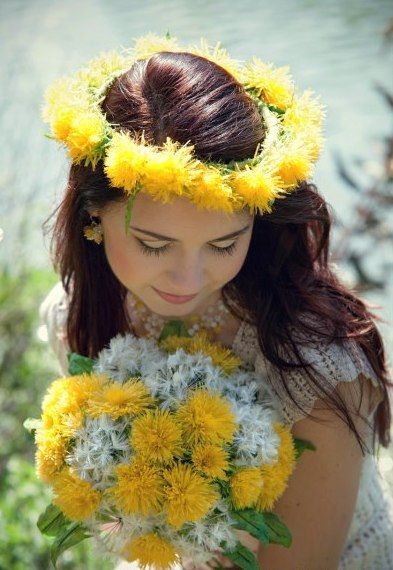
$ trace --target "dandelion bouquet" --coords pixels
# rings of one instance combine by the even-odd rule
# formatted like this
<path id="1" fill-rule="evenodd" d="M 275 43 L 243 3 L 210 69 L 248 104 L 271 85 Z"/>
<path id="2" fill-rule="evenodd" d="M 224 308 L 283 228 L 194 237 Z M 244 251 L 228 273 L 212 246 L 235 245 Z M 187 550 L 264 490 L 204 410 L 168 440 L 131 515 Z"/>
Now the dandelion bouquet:
<path id="1" fill-rule="evenodd" d="M 231 351 L 210 341 L 204 332 L 191 338 L 174 333 L 173 321 L 163 332 L 158 342 L 129 335 L 116 336 L 94 361 L 72 353 L 69 358 L 71 377 L 57 379 L 51 384 L 43 400 L 41 419 L 27 424 L 35 428 L 37 475 L 53 489 L 54 501 L 39 518 L 38 525 L 42 532 L 55 537 L 51 551 L 53 564 L 65 549 L 91 536 L 105 553 L 138 562 L 141 568 L 152 566 L 165 569 L 187 557 L 198 563 L 206 563 L 215 551 L 221 552 L 241 568 L 250 569 L 259 568 L 255 557 L 239 540 L 237 530 L 247 531 L 265 545 L 274 543 L 289 547 L 291 543 L 290 531 L 270 510 L 283 492 L 302 450 L 313 445 L 292 438 L 289 431 L 281 424 L 269 390 L 263 387 L 253 371 L 247 370 Z"/>

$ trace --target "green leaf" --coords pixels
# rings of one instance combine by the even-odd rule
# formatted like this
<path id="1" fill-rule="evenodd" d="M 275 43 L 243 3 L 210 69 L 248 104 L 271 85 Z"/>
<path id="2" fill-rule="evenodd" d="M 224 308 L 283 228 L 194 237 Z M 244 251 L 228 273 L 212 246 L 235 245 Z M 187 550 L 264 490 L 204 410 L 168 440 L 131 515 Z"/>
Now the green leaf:
<path id="1" fill-rule="evenodd" d="M 42 424 L 42 420 L 35 418 L 26 418 L 26 419 L 23 423 L 23 427 L 28 431 L 33 434 Z"/>
<path id="2" fill-rule="evenodd" d="M 68 353 L 68 359 L 69 373 L 72 375 L 77 375 L 85 373 L 91 373 L 94 365 L 94 360 L 90 358 L 80 355 L 76 353 Z"/>
<path id="3" fill-rule="evenodd" d="M 260 567 L 253 553 L 246 547 L 242 543 L 238 542 L 236 546 L 235 550 L 229 551 L 224 551 L 223 555 L 228 558 L 232 561 L 239 567 L 244 570 L 260 570 Z"/>
<path id="4" fill-rule="evenodd" d="M 57 560 L 60 555 L 65 551 L 87 538 L 91 536 L 83 526 L 81 523 L 75 522 L 68 526 L 64 530 L 61 534 L 57 536 L 51 547 L 50 554 L 52 563 L 56 567 Z"/>
<path id="5" fill-rule="evenodd" d="M 42 534 L 49 536 L 56 536 L 66 527 L 71 524 L 71 521 L 65 517 L 60 508 L 52 504 L 50 504 L 42 514 L 38 517 L 37 525 Z"/>
<path id="6" fill-rule="evenodd" d="M 236 521 L 235 529 L 236 528 L 247 532 L 256 538 L 263 544 L 269 544 L 269 530 L 265 522 L 264 514 L 251 509 L 243 509 L 245 510 L 235 511 L 230 514 Z"/>
<path id="7" fill-rule="evenodd" d="M 297 438 L 294 438 L 295 452 L 297 461 L 299 458 L 305 450 L 311 450 L 316 451 L 316 447 L 309 441 Z"/>
<path id="8" fill-rule="evenodd" d="M 268 533 L 269 543 L 279 544 L 285 547 L 289 548 L 292 543 L 292 536 L 289 530 L 285 524 L 280 520 L 278 516 L 273 513 L 269 512 L 264 512 L 264 518 Z"/>
<path id="9" fill-rule="evenodd" d="M 159 342 L 170 336 L 187 337 L 192 336 L 188 332 L 187 328 L 182 320 L 173 319 L 167 322 L 163 328 L 160 334 L 158 341 Z"/>
<path id="10" fill-rule="evenodd" d="M 139 186 L 136 186 L 135 191 L 132 195 L 130 195 L 127 201 L 126 209 L 125 224 L 125 232 L 127 236 L 128 234 L 129 228 L 131 220 L 132 212 L 133 207 L 135 199 L 139 191 Z"/>

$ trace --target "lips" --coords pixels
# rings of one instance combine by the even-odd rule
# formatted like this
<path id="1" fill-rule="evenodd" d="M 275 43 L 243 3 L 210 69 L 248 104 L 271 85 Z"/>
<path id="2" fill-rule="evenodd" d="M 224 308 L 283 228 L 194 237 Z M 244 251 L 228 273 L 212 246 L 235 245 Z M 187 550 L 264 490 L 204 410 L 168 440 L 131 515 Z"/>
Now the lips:
<path id="1" fill-rule="evenodd" d="M 191 295 L 182 296 L 178 295 L 173 295 L 159 290 L 153 287 L 153 288 L 160 297 L 167 301 L 171 303 L 178 304 L 180 304 L 188 302 L 197 296 L 197 294 Z"/>

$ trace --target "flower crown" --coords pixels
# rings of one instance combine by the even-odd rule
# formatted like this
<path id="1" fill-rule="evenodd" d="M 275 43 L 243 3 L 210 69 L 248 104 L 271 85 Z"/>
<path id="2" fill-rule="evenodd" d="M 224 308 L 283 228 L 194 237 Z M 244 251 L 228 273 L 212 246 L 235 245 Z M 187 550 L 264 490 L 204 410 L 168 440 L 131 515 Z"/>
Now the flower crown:
<path id="1" fill-rule="evenodd" d="M 73 163 L 96 167 L 98 161 L 103 161 L 104 171 L 112 186 L 122 189 L 129 197 L 130 206 L 139 191 L 148 192 L 154 199 L 169 203 L 177 196 L 188 196 L 199 208 L 223 210 L 230 213 L 248 206 L 253 213 L 271 212 L 275 199 L 284 197 L 301 182 L 312 176 L 314 164 L 319 156 L 322 142 L 321 127 L 325 109 L 309 89 L 298 95 L 291 79 L 288 66 L 277 68 L 255 57 L 244 65 L 230 57 L 220 44 L 212 47 L 202 38 L 199 46 L 180 47 L 175 38 L 149 34 L 136 40 L 133 48 L 101 54 L 72 76 L 59 78 L 46 91 L 43 118 L 51 127 L 50 137 L 66 145 Z M 187 52 L 204 57 L 225 69 L 244 86 L 246 92 L 256 104 L 265 128 L 265 138 L 251 158 L 223 163 L 218 161 L 200 160 L 194 155 L 192 143 L 181 144 L 169 138 L 159 147 L 148 143 L 143 135 L 135 137 L 108 122 L 100 106 L 113 82 L 130 68 L 136 60 L 145 59 L 160 51 Z"/>

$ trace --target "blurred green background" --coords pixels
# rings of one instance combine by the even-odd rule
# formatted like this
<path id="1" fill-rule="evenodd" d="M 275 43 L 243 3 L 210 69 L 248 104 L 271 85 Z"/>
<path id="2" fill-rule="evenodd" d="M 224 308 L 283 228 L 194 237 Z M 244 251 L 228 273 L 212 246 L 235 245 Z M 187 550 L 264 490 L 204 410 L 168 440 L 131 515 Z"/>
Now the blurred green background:
<path id="1" fill-rule="evenodd" d="M 44 89 L 53 78 L 72 71 L 99 52 L 131 44 L 132 39 L 150 31 L 161 35 L 168 31 L 182 43 L 197 42 L 202 35 L 212 43 L 220 41 L 233 57 L 245 60 L 254 55 L 278 65 L 288 64 L 300 89 L 311 88 L 320 95 L 327 111 L 325 134 L 327 141 L 315 175 L 315 182 L 334 210 L 333 258 L 344 278 L 365 298 L 380 305 L 376 312 L 386 321 L 379 326 L 384 336 L 390 368 L 393 343 L 393 132 L 392 124 L 393 92 L 391 73 L 393 58 L 393 9 L 390 0 L 277 0 L 273 2 L 242 0 L 237 3 L 221 0 L 167 0 L 159 1 L 113 0 L 109 3 L 102 0 L 1 0 L 0 7 L 1 69 L 0 120 L 3 139 L 0 156 L 0 534 L 0 570 L 49 569 L 48 545 L 35 526 L 37 517 L 49 500 L 48 491 L 35 479 L 32 440 L 21 424 L 27 416 L 38 416 L 41 398 L 46 388 L 58 373 L 57 363 L 39 329 L 38 306 L 57 279 L 52 270 L 48 250 L 48 239 L 44 239 L 41 225 L 60 201 L 67 177 L 67 160 L 64 151 L 43 136 L 47 128 L 41 121 L 40 110 Z M 87 543 L 62 556 L 60 568 L 110 568 L 101 559 L 97 560 Z M 379 462 L 382 475 L 393 486 L 393 454 L 391 449 L 381 451 Z"/>

